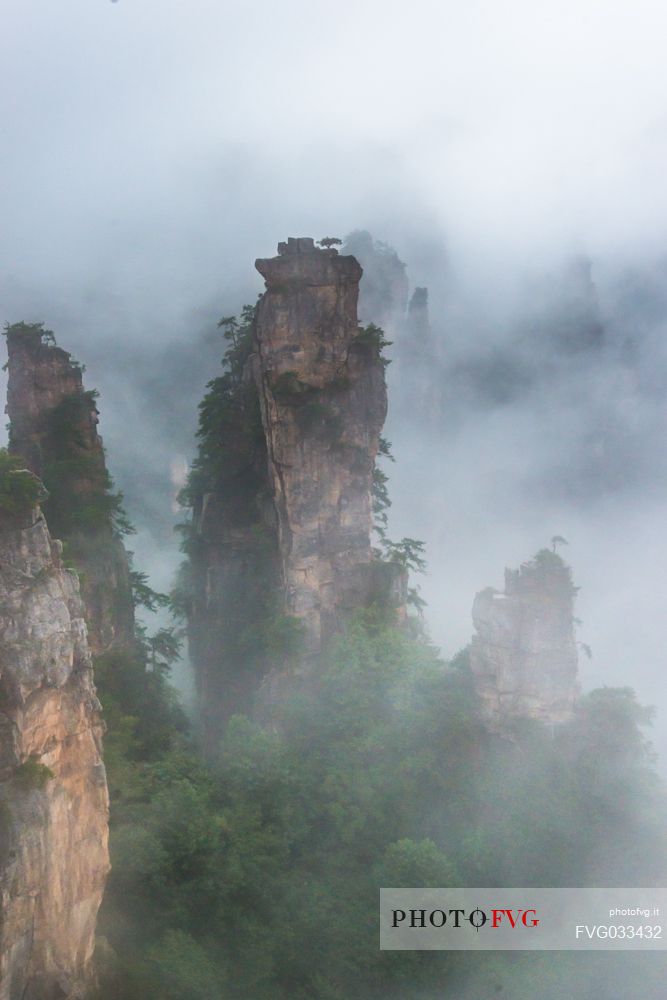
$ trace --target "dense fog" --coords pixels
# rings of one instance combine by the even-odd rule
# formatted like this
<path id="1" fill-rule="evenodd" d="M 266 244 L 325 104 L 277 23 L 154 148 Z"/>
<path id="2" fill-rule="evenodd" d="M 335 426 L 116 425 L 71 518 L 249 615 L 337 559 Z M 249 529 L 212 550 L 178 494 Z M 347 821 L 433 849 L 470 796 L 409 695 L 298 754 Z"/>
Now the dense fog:
<path id="1" fill-rule="evenodd" d="M 667 256 L 663 170 L 666 138 L 661 4 L 645 2 L 410 4 L 364 1 L 343 18 L 331 7 L 291 0 L 280 5 L 140 0 L 21 4 L 9 1 L 2 15 L 3 104 L 1 320 L 44 320 L 88 367 L 87 382 L 101 389 L 102 426 L 112 469 L 140 531 L 133 547 L 158 586 L 167 586 L 178 558 L 164 486 L 172 480 L 174 495 L 192 451 L 196 404 L 222 353 L 215 321 L 255 298 L 262 285 L 252 263 L 287 235 L 341 235 L 361 227 L 396 248 L 413 285 L 427 285 L 442 401 L 441 426 L 411 417 L 398 362 L 390 373 L 391 409 L 388 430 L 398 462 L 390 469 L 394 528 L 427 541 L 429 572 L 422 585 L 433 635 L 449 655 L 468 640 L 472 596 L 558 533 L 565 536 L 580 592 L 581 639 L 592 646 L 593 658 L 582 662 L 583 685 L 633 684 L 644 701 L 662 701 L 665 465 L 663 425 Z M 568 266 L 587 258 L 604 344 L 565 356 L 559 338 L 539 337 L 539 324 L 568 300 Z M 664 722 L 658 719 L 656 741 L 665 747 Z"/>
<path id="2" fill-rule="evenodd" d="M 366 912 L 375 912 L 375 880 L 468 878 L 469 884 L 589 884 L 662 878 L 664 804 L 640 730 L 649 718 L 625 692 L 597 692 L 558 733 L 526 729 L 525 743 L 481 731 L 466 672 L 473 597 L 562 535 L 559 554 L 573 567 L 581 689 L 634 688 L 640 705 L 657 706 L 651 738 L 663 773 L 667 756 L 665 653 L 667 418 L 667 80 L 664 5 L 652 0 L 361 1 L 348 7 L 307 0 L 66 0 L 5 0 L 1 16 L 0 323 L 43 322 L 86 368 L 85 387 L 97 389 L 107 463 L 138 532 L 125 540 L 153 588 L 169 592 L 183 557 L 174 527 L 187 516 L 176 499 L 196 456 L 198 405 L 227 348 L 217 322 L 255 302 L 264 285 L 253 264 L 289 236 L 339 237 L 362 262 L 361 319 L 381 323 L 390 342 L 388 437 L 395 461 L 381 466 L 389 478 L 389 536 L 424 540 L 428 571 L 418 578 L 427 631 L 453 668 L 447 672 L 421 632 L 352 629 L 322 657 L 322 684 L 306 687 L 276 727 L 237 717 L 206 764 L 160 668 L 120 655 L 96 666 L 107 727 L 113 870 L 102 914 L 102 996 L 139 997 L 167 983 L 175 1000 L 229 997 L 315 996 L 335 1000 L 368 964 L 367 996 L 436 1000 L 428 976 L 414 989 L 410 965 L 380 963 Z M 559 1000 L 574 982 L 581 997 L 660 996 L 664 981 L 656 956 L 546 956 L 452 962 L 440 953 L 448 987 L 467 998 L 510 993 Z M 196 718 L 191 667 L 185 654 L 171 672 L 191 719 Z M 294 901 L 295 931 L 282 922 L 283 900 Z"/>

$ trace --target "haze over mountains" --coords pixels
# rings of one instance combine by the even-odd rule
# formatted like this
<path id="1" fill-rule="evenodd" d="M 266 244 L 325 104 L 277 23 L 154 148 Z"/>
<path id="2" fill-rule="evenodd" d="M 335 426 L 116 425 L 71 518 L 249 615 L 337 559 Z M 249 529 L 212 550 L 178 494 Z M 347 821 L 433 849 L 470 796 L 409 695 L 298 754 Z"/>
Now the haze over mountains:
<path id="1" fill-rule="evenodd" d="M 440 359 L 447 418 L 439 430 L 399 423 L 401 382 L 395 361 L 388 431 L 398 462 L 390 471 L 395 533 L 419 531 L 427 542 L 430 575 L 422 581 L 433 635 L 450 653 L 469 639 L 471 595 L 559 532 L 567 538 L 581 591 L 579 610 L 594 659 L 581 665 L 586 683 L 626 683 L 629 670 L 643 700 L 658 701 L 662 679 L 665 458 L 662 438 L 667 224 L 662 168 L 666 141 L 660 5 L 584 2 L 541 11 L 525 1 L 448 5 L 363 2 L 345 26 L 301 0 L 228 9 L 204 0 L 185 12 L 179 3 L 74 3 L 38 11 L 10 2 L 2 44 L 5 147 L 0 292 L 2 321 L 46 319 L 85 363 L 104 400 L 102 430 L 112 466 L 141 534 L 131 541 L 157 586 L 168 586 L 178 554 L 161 491 L 168 475 L 179 482 L 192 451 L 194 409 L 222 354 L 214 323 L 256 297 L 262 285 L 247 264 L 259 252 L 269 254 L 283 235 L 340 235 L 361 227 L 396 248 L 413 286 L 428 286 L 431 321 Z M 535 350 L 535 322 L 567 298 L 568 267 L 577 257 L 588 259 L 605 346 L 563 359 L 563 343 L 546 334 Z"/>

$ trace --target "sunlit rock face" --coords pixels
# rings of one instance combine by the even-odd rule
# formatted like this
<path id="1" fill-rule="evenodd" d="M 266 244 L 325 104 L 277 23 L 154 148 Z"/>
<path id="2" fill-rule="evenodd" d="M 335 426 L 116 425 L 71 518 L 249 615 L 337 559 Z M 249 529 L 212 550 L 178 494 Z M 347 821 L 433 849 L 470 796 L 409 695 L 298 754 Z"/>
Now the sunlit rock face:
<path id="1" fill-rule="evenodd" d="M 257 311 L 255 375 L 259 391 L 268 454 L 269 472 L 278 523 L 278 534 L 287 609 L 305 624 L 306 656 L 319 654 L 326 640 L 339 629 L 351 611 L 372 601 L 378 588 L 390 591 L 396 581 L 388 581 L 371 554 L 372 507 L 371 486 L 380 433 L 388 407 L 383 364 L 377 346 L 361 333 L 356 312 L 362 268 L 354 257 L 315 247 L 311 239 L 292 239 L 280 245 L 278 256 L 255 262 L 267 285 Z M 402 604 L 404 595 L 397 593 L 395 603 Z"/>
<path id="2" fill-rule="evenodd" d="M 0 515 L 0 843 L 0 1000 L 60 1000 L 84 996 L 90 983 L 96 919 L 108 870 L 108 793 L 101 753 L 102 721 L 94 686 L 82 604 L 76 574 L 62 566 L 60 543 L 51 540 L 43 517 L 37 508 L 20 522 Z"/>
<path id="3" fill-rule="evenodd" d="M 573 601 L 576 590 L 573 586 L 569 569 L 559 556 L 544 549 L 531 561 L 522 565 L 519 570 L 506 570 L 504 593 L 487 588 L 476 595 L 472 613 L 475 632 L 471 647 L 471 665 L 484 716 L 492 728 L 502 731 L 519 719 L 531 719 L 550 724 L 564 722 L 571 716 L 578 694 L 577 674 L 578 664 L 577 646 L 574 634 Z"/>
<path id="4" fill-rule="evenodd" d="M 82 509 L 90 502 L 91 508 L 109 485 L 102 439 L 97 431 L 98 415 L 94 393 L 84 391 L 82 369 L 67 352 L 44 339 L 44 334 L 37 328 L 16 324 L 7 331 L 8 365 L 7 413 L 10 419 L 9 449 L 24 459 L 28 468 L 47 482 L 66 483 L 68 495 L 59 499 L 59 507 L 66 512 L 72 500 Z M 103 652 L 113 645 L 127 646 L 133 641 L 134 617 L 127 555 L 120 540 L 113 535 L 109 518 L 97 517 L 74 529 L 58 520 L 55 510 L 49 510 L 49 528 L 60 537 L 67 537 L 73 559 L 82 572 L 81 589 L 86 609 L 89 643 L 93 655 Z"/>

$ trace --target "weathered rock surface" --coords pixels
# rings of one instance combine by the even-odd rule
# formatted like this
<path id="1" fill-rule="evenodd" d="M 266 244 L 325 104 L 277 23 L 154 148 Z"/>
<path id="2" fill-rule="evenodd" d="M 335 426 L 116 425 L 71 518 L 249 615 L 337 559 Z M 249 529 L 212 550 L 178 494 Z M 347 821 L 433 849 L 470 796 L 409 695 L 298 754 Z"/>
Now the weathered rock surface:
<path id="1" fill-rule="evenodd" d="M 303 622 L 306 632 L 306 656 L 317 655 L 353 609 L 364 606 L 378 596 L 378 587 L 391 590 L 392 582 L 382 578 L 371 551 L 372 506 L 371 495 L 372 477 L 388 403 L 379 345 L 360 331 L 356 312 L 362 268 L 354 257 L 315 248 L 311 239 L 295 239 L 279 246 L 279 256 L 255 262 L 267 285 L 257 310 L 255 373 L 268 452 L 269 476 L 277 516 L 279 549 L 288 611 Z"/>
<path id="2" fill-rule="evenodd" d="M 108 799 L 105 771 L 101 756 L 102 723 L 93 681 L 82 602 L 76 575 L 62 566 L 60 543 L 51 540 L 43 517 L 37 508 L 21 524 L 3 517 L 0 521 L 0 813 L 0 1000 L 60 1000 L 82 996 L 90 980 L 96 918 L 109 865 L 107 845 Z"/>
<path id="3" fill-rule="evenodd" d="M 559 556 L 544 549 L 535 559 L 522 565 L 518 571 L 506 570 L 504 593 L 487 588 L 476 595 L 472 612 L 475 631 L 471 647 L 471 665 L 484 716 L 492 728 L 501 731 L 518 719 L 525 718 L 551 724 L 564 722 L 571 716 L 578 694 L 577 672 L 578 658 L 574 633 L 573 600 L 575 592 L 569 569 Z"/>
<path id="4" fill-rule="evenodd" d="M 7 413 L 10 419 L 10 450 L 24 459 L 29 469 L 42 479 L 52 495 L 45 507 L 51 531 L 67 541 L 70 556 L 82 572 L 81 590 L 85 605 L 90 648 L 94 655 L 114 645 L 128 646 L 132 641 L 134 625 L 128 558 L 121 542 L 113 533 L 110 518 L 101 505 L 110 488 L 102 439 L 97 431 L 98 417 L 95 394 L 84 389 L 81 369 L 68 353 L 47 340 L 40 328 L 17 324 L 7 330 L 8 368 Z M 75 510 L 81 513 L 78 524 L 72 517 Z"/>

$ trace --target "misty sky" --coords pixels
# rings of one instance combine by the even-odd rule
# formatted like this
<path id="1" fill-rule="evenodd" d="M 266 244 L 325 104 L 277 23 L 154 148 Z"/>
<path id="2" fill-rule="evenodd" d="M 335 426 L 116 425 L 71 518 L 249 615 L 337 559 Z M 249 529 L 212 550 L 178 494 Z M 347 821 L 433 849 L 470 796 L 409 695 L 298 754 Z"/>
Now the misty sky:
<path id="1" fill-rule="evenodd" d="M 271 251 L 277 239 L 288 232 L 382 227 L 389 243 L 428 224 L 432 239 L 442 235 L 493 270 L 508 261 L 508 253 L 533 256 L 581 240 L 592 251 L 619 252 L 661 244 L 667 198 L 663 177 L 667 136 L 664 4 L 657 2 L 470 0 L 464 4 L 364 0 L 348 7 L 311 0 L 254 3 L 187 0 L 3 0 L 0 42 L 3 80 L 2 163 L 3 270 L 19 285 L 70 282 L 69 289 L 103 286 L 110 298 L 121 293 L 127 310 L 153 295 L 155 317 L 169 316 L 237 285 L 253 256 Z"/>
<path id="2" fill-rule="evenodd" d="M 428 284 L 442 350 L 462 353 L 472 341 L 502 342 L 527 272 L 556 268 L 569 253 L 589 253 L 606 315 L 613 316 L 615 278 L 627 268 L 654 268 L 667 254 L 667 13 L 662 2 L 469 0 L 465 3 L 371 0 L 346 5 L 302 0 L 231 2 L 214 0 L 4 0 L 0 14 L 2 145 L 0 153 L 0 321 L 45 320 L 88 367 L 87 384 L 101 387 L 102 425 L 111 466 L 140 522 L 154 466 L 182 462 L 192 428 L 184 425 L 220 352 L 212 339 L 216 319 L 253 300 L 262 287 L 252 263 L 289 235 L 336 236 L 361 227 L 397 247 L 414 284 Z M 539 491 L 528 473 L 559 452 L 559 434 L 571 397 L 551 394 L 552 409 L 524 405 L 496 413 L 470 413 L 464 427 L 444 440 L 392 428 L 398 462 L 391 470 L 397 529 L 428 541 L 431 575 L 424 584 L 434 634 L 448 654 L 467 641 L 474 590 L 501 582 L 503 565 L 516 565 L 556 533 L 565 534 L 581 595 L 582 638 L 593 645 L 595 659 L 582 665 L 585 684 L 635 684 L 644 701 L 664 703 L 665 593 L 664 471 L 640 476 L 629 487 L 582 502 Z M 649 405 L 628 390 L 627 420 L 646 428 L 647 467 L 664 412 L 659 392 Z M 134 548 L 164 587 L 174 566 L 173 544 L 140 534 Z M 203 361 L 185 390 L 179 380 L 178 345 L 190 345 Z M 617 368 L 601 372 L 596 396 L 619 392 Z M 661 316 L 650 327 L 652 358 L 663 359 Z M 175 428 L 149 416 L 172 395 Z M 590 411 L 572 404 L 576 426 Z M 667 748 L 663 719 L 657 742 Z M 419 481 L 420 504 L 410 497 Z"/>

